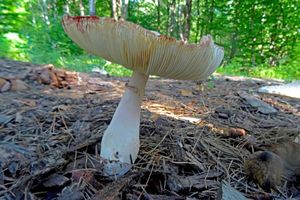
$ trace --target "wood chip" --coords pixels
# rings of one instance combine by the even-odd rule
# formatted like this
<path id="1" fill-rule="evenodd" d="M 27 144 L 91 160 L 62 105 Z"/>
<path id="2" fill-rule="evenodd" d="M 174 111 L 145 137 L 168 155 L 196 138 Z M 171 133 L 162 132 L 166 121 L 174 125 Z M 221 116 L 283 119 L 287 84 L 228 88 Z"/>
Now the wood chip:
<path id="1" fill-rule="evenodd" d="M 220 185 L 218 193 L 217 200 L 247 200 L 247 198 L 242 195 L 239 191 L 232 187 L 225 181 L 223 180 Z"/>
<path id="2" fill-rule="evenodd" d="M 268 104 L 261 100 L 255 97 L 244 92 L 238 92 L 239 96 L 243 98 L 246 102 L 247 103 L 251 106 L 258 109 L 258 111 L 264 114 L 274 114 L 278 112 L 277 110 Z"/>

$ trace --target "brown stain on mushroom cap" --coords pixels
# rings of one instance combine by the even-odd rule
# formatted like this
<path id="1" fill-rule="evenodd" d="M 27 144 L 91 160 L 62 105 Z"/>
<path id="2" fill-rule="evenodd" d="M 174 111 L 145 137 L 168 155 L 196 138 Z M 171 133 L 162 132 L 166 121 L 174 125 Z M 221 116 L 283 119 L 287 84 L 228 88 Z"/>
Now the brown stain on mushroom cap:
<path id="1" fill-rule="evenodd" d="M 186 44 L 173 38 L 155 33 L 133 23 L 122 20 L 117 21 L 111 18 L 91 16 L 83 16 L 77 17 L 65 16 L 62 23 L 66 33 L 70 36 L 72 40 L 82 48 L 92 53 L 110 61 L 122 65 L 127 68 L 141 72 L 148 75 L 156 75 L 168 78 L 187 80 L 204 79 L 212 73 L 221 62 L 224 54 L 223 49 L 214 44 L 210 36 L 206 36 L 206 43 L 196 44 Z"/>

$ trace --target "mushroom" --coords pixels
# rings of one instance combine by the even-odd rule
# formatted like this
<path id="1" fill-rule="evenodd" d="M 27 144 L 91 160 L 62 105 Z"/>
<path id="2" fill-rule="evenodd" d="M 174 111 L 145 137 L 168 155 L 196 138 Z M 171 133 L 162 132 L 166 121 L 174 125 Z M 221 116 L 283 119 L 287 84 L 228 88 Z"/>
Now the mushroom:
<path id="1" fill-rule="evenodd" d="M 133 70 L 133 74 L 129 82 L 126 86 L 125 92 L 118 106 L 108 127 L 104 133 L 101 144 L 101 151 L 100 156 L 106 161 L 104 167 L 104 173 L 109 176 L 120 176 L 124 174 L 131 168 L 137 157 L 140 145 L 139 136 L 141 102 L 149 75 L 157 75 L 166 78 L 170 78 L 180 80 L 202 80 L 207 78 L 220 64 L 224 55 L 224 49 L 214 44 L 211 36 L 206 36 L 202 37 L 200 44 L 188 44 L 160 34 L 145 29 L 133 23 L 122 20 L 117 21 L 111 18 L 92 16 L 65 16 L 62 21 L 64 29 L 71 39 L 82 48 L 109 61 L 122 65 L 127 68 Z"/>

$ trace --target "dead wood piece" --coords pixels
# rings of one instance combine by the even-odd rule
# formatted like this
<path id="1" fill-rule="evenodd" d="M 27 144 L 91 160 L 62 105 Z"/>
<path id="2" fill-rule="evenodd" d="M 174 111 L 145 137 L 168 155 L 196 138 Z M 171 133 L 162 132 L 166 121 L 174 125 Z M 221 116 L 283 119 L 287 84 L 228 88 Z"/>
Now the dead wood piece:
<path id="1" fill-rule="evenodd" d="M 234 188 L 230 186 L 227 182 L 223 180 L 219 187 L 217 199 L 220 200 L 247 200 L 247 199 L 244 195 Z"/>
<path id="2" fill-rule="evenodd" d="M 0 78 L 0 92 L 4 92 L 8 91 L 11 87 L 11 83 L 5 79 L 4 78 Z"/>
<path id="3" fill-rule="evenodd" d="M 267 114 L 274 114 L 278 112 L 277 110 L 268 104 L 261 100 L 255 97 L 244 92 L 239 92 L 238 95 L 245 100 L 247 104 L 248 104 L 252 107 L 257 108 L 257 109 L 260 113 Z"/>
<path id="4" fill-rule="evenodd" d="M 12 116 L 7 115 L 3 114 L 0 114 L 0 125 L 4 125 L 8 123 L 14 119 L 14 117 Z"/>
<path id="5" fill-rule="evenodd" d="M 95 189 L 96 190 L 102 188 L 102 185 L 96 180 L 95 175 L 95 171 L 96 171 L 101 167 L 98 167 L 98 169 L 93 170 L 89 169 L 85 169 L 75 170 L 72 171 L 72 180 L 79 183 L 82 181 L 89 184 L 89 185 L 94 187 Z M 97 168 L 97 166 L 95 167 Z"/>
<path id="6" fill-rule="evenodd" d="M 63 78 L 67 76 L 66 71 L 58 69 L 55 69 L 54 74 L 55 72 L 55 75 L 59 78 Z"/>
<path id="7" fill-rule="evenodd" d="M 62 175 L 58 174 L 53 174 L 51 175 L 47 178 L 45 182 L 43 182 L 43 186 L 46 187 L 50 188 L 53 187 L 60 187 L 66 184 L 69 180 L 68 178 Z"/>
<path id="8" fill-rule="evenodd" d="M 186 154 L 186 160 L 187 160 L 196 166 L 202 171 L 206 171 L 206 170 L 203 164 L 197 160 L 197 159 L 194 155 L 187 151 L 185 152 Z"/>
<path id="9" fill-rule="evenodd" d="M 77 184 L 73 184 L 70 186 L 68 186 L 63 189 L 61 193 L 57 199 L 60 200 L 82 200 L 84 199 L 84 195 L 82 191 L 84 189 Z"/>
<path id="10" fill-rule="evenodd" d="M 44 177 L 48 175 L 53 171 L 57 169 L 59 169 L 60 166 L 64 165 L 67 161 L 61 158 L 57 155 L 50 155 L 50 157 L 46 158 L 45 158 L 39 162 L 31 163 L 31 167 L 30 172 L 31 174 L 24 175 L 19 177 L 19 179 L 8 189 L 13 193 L 17 193 L 28 190 L 28 188 L 33 189 L 40 186 L 42 180 L 44 180 Z M 27 169 L 22 169 L 25 170 L 29 170 Z M 0 190 L 0 194 L 1 196 L 1 192 Z"/>
<path id="11" fill-rule="evenodd" d="M 170 174 L 172 175 L 168 175 L 167 180 L 167 184 L 171 191 L 180 192 L 180 191 L 193 188 L 199 190 L 210 188 L 217 184 L 217 182 L 213 180 L 206 179 L 201 176 L 197 175 L 192 176 L 188 176 L 184 177 L 185 176 L 179 176 L 175 174 Z"/>
<path id="12" fill-rule="evenodd" d="M 138 176 L 138 174 L 134 174 L 132 175 L 128 175 L 122 178 L 111 183 L 101 190 L 94 195 L 92 199 L 95 200 L 103 199 L 104 200 L 114 200 L 118 199 L 118 194 L 119 196 L 120 191 L 132 182 L 134 178 Z"/>
<path id="13" fill-rule="evenodd" d="M 40 83 L 43 84 L 47 84 L 48 86 L 51 82 L 51 78 L 50 73 L 48 68 L 40 67 L 41 68 L 37 68 L 33 69 L 30 75 L 30 78 L 34 80 L 36 80 Z"/>
<path id="14" fill-rule="evenodd" d="M 70 86 L 68 85 L 73 85 L 78 83 L 79 78 L 78 77 L 78 73 L 74 72 L 68 72 L 64 70 L 60 69 L 55 69 L 53 65 L 46 65 L 46 66 L 32 70 L 31 77 L 31 79 L 38 80 L 39 83 L 49 85 L 52 87 L 57 88 L 64 88 Z"/>
<path id="15" fill-rule="evenodd" d="M 186 198 L 184 197 L 178 196 L 174 196 L 160 195 L 148 194 L 144 194 L 144 198 L 147 200 L 186 200 Z"/>
<path id="16" fill-rule="evenodd" d="M 29 88 L 29 86 L 23 81 L 19 79 L 12 79 L 10 80 L 11 84 L 11 90 L 14 91 L 19 91 L 28 90 Z"/>

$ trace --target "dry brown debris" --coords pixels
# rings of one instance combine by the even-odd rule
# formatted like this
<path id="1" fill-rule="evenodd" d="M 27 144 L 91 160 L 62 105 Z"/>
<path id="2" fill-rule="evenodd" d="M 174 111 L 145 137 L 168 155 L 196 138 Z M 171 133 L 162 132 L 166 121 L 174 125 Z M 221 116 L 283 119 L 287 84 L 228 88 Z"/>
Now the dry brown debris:
<path id="1" fill-rule="evenodd" d="M 128 78 L 91 77 L 91 75 L 80 74 L 73 79 L 81 78 L 83 82 L 76 82 L 69 90 L 62 82 L 66 77 L 58 83 L 49 74 L 49 69 L 37 76 L 44 81 L 37 82 L 35 78 L 30 79 L 32 72 L 40 66 L 7 60 L 0 60 L 0 77 L 16 78 L 25 82 L 31 89 L 16 92 L 8 91 L 0 94 L 0 199 L 94 199 L 102 196 L 108 199 L 216 199 L 218 189 L 222 180 L 226 180 L 231 186 L 250 199 L 258 199 L 264 197 L 274 197 L 286 199 L 291 196 L 299 198 L 299 187 L 288 187 L 284 185 L 278 189 L 267 193 L 256 184 L 247 180 L 243 168 L 244 160 L 253 153 L 264 149 L 267 144 L 274 144 L 293 139 L 299 135 L 300 111 L 298 100 L 251 93 L 265 82 L 218 78 L 214 81 L 204 82 L 200 91 L 196 82 L 184 82 L 162 79 L 149 79 L 143 104 L 141 127 L 141 148 L 138 160 L 131 172 L 121 179 L 116 181 L 103 176 L 101 168 L 102 161 L 99 157 L 99 144 L 103 133 L 111 119 Z M 261 100 L 268 99 L 276 109 L 278 113 L 268 114 L 261 113 L 258 107 L 251 106 L 238 94 L 241 90 Z M 244 130 L 246 134 L 238 137 L 228 137 L 225 133 L 231 128 Z M 182 90 L 191 90 L 185 96 L 181 96 Z M 59 73 L 54 73 L 56 78 L 60 77 Z M 44 72 L 48 78 L 44 80 Z"/>
<path id="2" fill-rule="evenodd" d="M 78 84 L 79 80 L 78 73 L 74 72 L 72 72 L 60 69 L 56 69 L 53 65 L 48 65 L 38 68 L 34 68 L 31 73 L 31 77 L 39 82 L 39 83 L 49 85 L 52 87 L 57 88 L 64 88 L 69 86 Z"/>

